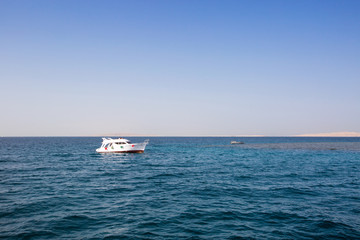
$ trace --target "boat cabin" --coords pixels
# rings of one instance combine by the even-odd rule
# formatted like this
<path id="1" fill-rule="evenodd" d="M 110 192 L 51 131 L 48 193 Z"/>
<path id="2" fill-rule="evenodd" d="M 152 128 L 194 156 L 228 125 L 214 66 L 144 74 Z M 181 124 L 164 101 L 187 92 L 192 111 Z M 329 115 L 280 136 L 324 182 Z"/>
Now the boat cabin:
<path id="1" fill-rule="evenodd" d="M 123 138 L 114 139 L 108 138 L 109 139 L 103 138 L 103 142 L 101 148 L 106 148 L 104 149 L 112 147 L 114 145 L 119 145 L 130 144 L 132 143 L 128 140 Z"/>

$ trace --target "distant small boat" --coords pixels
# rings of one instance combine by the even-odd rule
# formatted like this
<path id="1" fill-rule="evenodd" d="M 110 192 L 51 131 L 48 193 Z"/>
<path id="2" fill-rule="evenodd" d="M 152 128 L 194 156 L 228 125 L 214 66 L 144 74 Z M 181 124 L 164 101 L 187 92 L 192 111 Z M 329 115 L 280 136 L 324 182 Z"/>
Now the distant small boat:
<path id="1" fill-rule="evenodd" d="M 149 143 L 149 140 L 146 140 L 142 143 L 132 143 L 128 140 L 123 138 L 114 139 L 108 138 L 103 138 L 103 140 L 102 144 L 100 148 L 96 149 L 96 152 L 101 153 L 143 153 L 147 144 Z"/>
<path id="2" fill-rule="evenodd" d="M 231 141 L 231 144 L 244 144 L 244 142 L 236 141 Z"/>

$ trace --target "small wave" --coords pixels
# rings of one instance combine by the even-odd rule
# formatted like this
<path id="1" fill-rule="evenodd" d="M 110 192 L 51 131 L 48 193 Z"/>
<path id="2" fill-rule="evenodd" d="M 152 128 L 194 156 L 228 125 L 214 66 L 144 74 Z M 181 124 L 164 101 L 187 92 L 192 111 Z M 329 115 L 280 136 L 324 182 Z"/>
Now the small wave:
<path id="1" fill-rule="evenodd" d="M 93 219 L 87 216 L 83 215 L 69 215 L 71 216 L 67 216 L 63 218 L 64 220 L 75 221 L 84 221 L 93 220 Z"/>
<path id="2" fill-rule="evenodd" d="M 293 213 L 289 213 L 281 211 L 273 211 L 275 212 L 264 213 L 260 214 L 266 219 L 273 221 L 275 220 L 276 222 L 281 221 L 292 221 L 301 220 L 305 220 L 306 218 L 297 214 Z"/>
<path id="3" fill-rule="evenodd" d="M 21 216 L 34 213 L 35 212 L 47 211 L 52 204 L 47 201 L 42 200 L 42 201 L 31 202 L 26 204 L 16 204 L 13 208 L 6 210 L 8 211 L 1 212 L 0 217 L 10 217 L 8 216 L 14 217 Z"/>
<path id="4" fill-rule="evenodd" d="M 143 222 L 138 223 L 137 227 L 138 229 L 147 228 L 151 228 L 158 227 L 160 226 L 158 222 L 156 222 L 155 218 L 153 221 Z"/>
<path id="5" fill-rule="evenodd" d="M 197 219 L 201 218 L 206 215 L 207 215 L 207 212 L 196 209 L 190 209 L 185 212 L 181 213 L 178 217 L 178 219 Z"/>
<path id="6" fill-rule="evenodd" d="M 309 189 L 304 189 L 289 187 L 283 187 L 281 188 L 270 188 L 270 190 L 274 193 L 281 193 L 281 195 L 286 196 L 287 196 L 290 198 L 294 197 L 294 195 L 303 196 L 318 196 L 318 193 Z"/>
<path id="7" fill-rule="evenodd" d="M 109 235 L 104 237 L 103 239 L 106 240 L 111 240 L 115 239 L 113 240 L 124 239 L 133 239 L 135 238 L 131 235 L 125 234 L 117 235 L 119 234 L 115 234 L 113 235 Z"/>
<path id="8" fill-rule="evenodd" d="M 148 177 L 148 179 L 152 179 L 165 178 L 174 177 L 178 177 L 184 175 L 184 173 L 162 173 Z"/>
<path id="9" fill-rule="evenodd" d="M 239 175 L 234 177 L 236 178 L 234 179 L 239 180 L 246 180 L 254 178 L 254 176 L 252 175 Z"/>
<path id="10" fill-rule="evenodd" d="M 55 153 L 50 156 L 57 157 L 66 157 L 64 158 L 68 157 L 71 157 L 75 155 L 71 153 Z"/>
<path id="11" fill-rule="evenodd" d="M 136 188 L 132 186 L 128 186 L 130 187 L 115 187 L 104 191 L 104 193 L 109 194 L 109 193 L 113 194 L 126 192 L 130 192 L 134 190 Z"/>
<path id="12" fill-rule="evenodd" d="M 338 238 L 338 236 L 343 236 L 344 239 L 359 239 L 360 237 L 360 233 L 358 229 L 354 229 L 354 228 L 346 224 L 340 222 L 336 222 L 331 220 L 319 220 L 321 221 L 317 221 L 315 225 L 319 232 L 323 233 L 322 234 L 322 238 L 324 239 L 328 238 L 327 239 L 335 237 Z"/>
<path id="13" fill-rule="evenodd" d="M 35 239 L 39 238 L 46 239 L 50 239 L 59 237 L 60 236 L 52 231 L 44 230 L 36 230 L 30 231 L 32 230 L 28 230 L 21 232 L 15 235 L 10 237 L 15 237 L 13 238 L 17 239 Z M 11 236 L 3 236 L 6 238 L 7 238 Z"/>
<path id="14" fill-rule="evenodd" d="M 334 228 L 340 227 L 343 228 L 351 228 L 351 227 L 343 223 L 340 223 L 329 220 L 321 220 L 320 222 L 319 220 L 317 224 L 316 222 L 316 226 L 319 228 L 329 229 Z"/>
<path id="15" fill-rule="evenodd" d="M 234 211 L 225 210 L 221 211 L 216 211 L 209 214 L 207 221 L 219 221 L 234 220 L 238 220 L 242 218 L 242 216 L 238 213 L 240 212 Z"/>
<path id="16" fill-rule="evenodd" d="M 52 228 L 54 231 L 62 233 L 71 230 L 82 229 L 87 228 L 91 226 L 97 225 L 98 221 L 95 219 L 85 215 L 69 215 L 57 220 L 52 222 Z"/>

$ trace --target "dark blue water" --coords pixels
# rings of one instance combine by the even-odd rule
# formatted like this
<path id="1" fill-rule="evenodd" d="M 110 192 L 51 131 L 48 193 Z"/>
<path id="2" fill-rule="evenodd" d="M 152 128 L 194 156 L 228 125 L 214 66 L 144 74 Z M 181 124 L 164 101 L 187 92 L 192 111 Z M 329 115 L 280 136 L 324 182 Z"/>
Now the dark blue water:
<path id="1" fill-rule="evenodd" d="M 0 238 L 7 239 L 242 239 L 360 239 L 360 138 L 175 138 L 150 138 L 150 142 L 144 154 L 96 154 L 95 149 L 101 145 L 101 138 L 0 138 Z M 245 141 L 244 145 L 230 146 L 231 139 Z M 134 142 L 142 141 L 146 138 L 128 138 Z"/>

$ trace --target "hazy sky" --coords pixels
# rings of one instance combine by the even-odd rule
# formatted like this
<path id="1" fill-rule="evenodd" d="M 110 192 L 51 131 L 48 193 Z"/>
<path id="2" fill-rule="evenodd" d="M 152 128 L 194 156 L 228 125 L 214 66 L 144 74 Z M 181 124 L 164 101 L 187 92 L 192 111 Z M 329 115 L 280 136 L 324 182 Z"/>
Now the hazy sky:
<path id="1" fill-rule="evenodd" d="M 185 0 L 74 1 L 58 0 L 30 1 L 0 0 L 0 136 L 41 136 L 129 134 L 148 135 L 288 135 L 308 133 L 346 131 L 360 131 L 360 1 L 303 0 L 299 1 Z"/>

